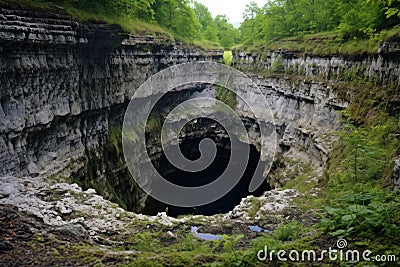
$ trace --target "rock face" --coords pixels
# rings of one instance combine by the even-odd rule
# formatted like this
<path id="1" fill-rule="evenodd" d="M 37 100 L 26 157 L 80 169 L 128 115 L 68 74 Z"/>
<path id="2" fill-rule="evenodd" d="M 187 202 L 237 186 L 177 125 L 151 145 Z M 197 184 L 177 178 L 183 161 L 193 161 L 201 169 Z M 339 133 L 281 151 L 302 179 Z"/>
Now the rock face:
<path id="1" fill-rule="evenodd" d="M 313 162 L 317 166 L 322 165 L 326 161 L 328 152 L 333 141 L 331 135 L 333 131 L 337 130 L 340 124 L 338 120 L 339 116 L 337 112 L 344 109 L 348 104 L 339 100 L 332 91 L 332 87 L 327 83 L 303 80 L 295 80 L 285 77 L 264 79 L 260 76 L 253 76 L 262 92 L 266 97 L 269 106 L 274 116 L 274 122 L 277 129 L 279 142 L 278 152 L 287 152 L 290 148 L 297 158 Z"/>
<path id="2" fill-rule="evenodd" d="M 11 174 L 37 176 L 68 165 L 73 171 L 69 174 L 83 181 L 85 187 L 108 188 L 99 193 L 118 202 L 123 194 L 136 196 L 120 203 L 133 210 L 143 204 L 137 189 L 126 168 L 122 157 L 108 141 L 109 133 L 121 126 L 126 108 L 131 96 L 144 81 L 160 70 L 174 64 L 203 60 L 219 61 L 222 57 L 222 51 L 203 51 L 185 46 L 162 38 L 130 36 L 115 27 L 102 24 L 82 24 L 67 16 L 45 13 L 1 9 L 0 24 L 0 80 L 2 88 L 0 92 L 0 175 Z M 267 98 L 276 121 L 267 122 L 276 125 L 279 137 L 279 152 L 288 152 L 294 158 L 312 162 L 317 166 L 323 165 L 329 148 L 329 140 L 322 142 L 323 138 L 338 126 L 336 110 L 342 109 L 347 105 L 337 100 L 328 84 L 306 81 L 294 81 L 284 78 L 268 79 L 252 76 Z M 240 58 L 242 63 L 263 64 L 260 60 L 246 55 Z M 239 105 L 235 108 L 250 125 L 253 119 Z M 272 182 L 273 188 L 282 185 L 281 181 Z M 71 164 L 71 159 L 79 159 Z"/>
<path id="3" fill-rule="evenodd" d="M 279 146 L 283 154 L 295 159 L 300 159 L 304 162 L 312 161 L 316 166 L 323 166 L 330 148 L 334 141 L 331 133 L 338 129 L 339 124 L 337 111 L 344 110 L 353 99 L 352 88 L 347 86 L 342 88 L 343 81 L 348 81 L 360 79 L 390 86 L 394 90 L 398 90 L 400 83 L 400 54 L 398 37 L 394 37 L 391 41 L 383 43 L 376 54 L 365 54 L 353 56 L 342 56 L 338 55 L 324 56 L 311 55 L 298 51 L 261 51 L 255 52 L 233 51 L 233 59 L 232 63 L 235 68 L 250 73 L 262 89 L 268 100 L 276 121 L 278 131 L 280 135 Z M 388 100 L 388 111 L 392 116 L 397 116 L 400 103 L 398 96 Z M 284 182 L 272 178 L 271 185 L 281 186 Z M 399 183 L 396 179 L 398 175 L 394 175 L 394 182 Z"/>
<path id="4" fill-rule="evenodd" d="M 392 82 L 398 84 L 400 81 L 400 59 L 399 54 L 400 52 L 398 39 L 391 42 L 385 42 L 379 48 L 377 54 L 368 55 L 368 54 L 349 56 L 341 56 L 337 55 L 325 56 L 318 56 L 308 55 L 304 52 L 282 51 L 267 51 L 263 52 L 247 53 L 243 51 L 234 51 L 233 60 L 232 64 L 239 69 L 258 69 L 263 71 L 270 70 L 277 72 L 288 73 L 308 77 L 321 78 L 327 80 L 346 79 L 350 79 L 356 76 L 368 79 L 374 79 L 384 83 Z"/>
<path id="5" fill-rule="evenodd" d="M 394 186 L 395 189 L 400 189 L 400 158 L 395 161 L 395 165 L 393 174 Z"/>
<path id="6" fill-rule="evenodd" d="M 67 16 L 46 13 L 0 9 L 0 175 L 17 173 L 35 175 L 54 167 L 54 162 L 61 164 L 64 160 L 83 156 L 85 152 L 104 143 L 110 126 L 120 124 L 124 109 L 130 97 L 142 82 L 161 69 L 173 64 L 199 60 L 219 60 L 222 56 L 222 51 L 200 51 L 200 49 L 188 48 L 179 43 L 174 43 L 162 38 L 128 36 L 117 27 L 100 24 L 82 24 Z"/>
<path id="7" fill-rule="evenodd" d="M 71 170 L 70 175 L 81 178 L 86 187 L 107 188 L 101 194 L 107 198 L 119 201 L 121 195 L 128 195 L 138 191 L 126 168 L 121 151 L 115 148 L 120 144 L 109 142 L 113 130 L 121 127 L 124 114 L 131 96 L 142 83 L 154 74 L 170 65 L 195 61 L 221 61 L 223 52 L 218 50 L 208 51 L 188 47 L 161 37 L 127 35 L 119 27 L 96 23 L 81 23 L 65 15 L 4 9 L 0 10 L 0 175 L 39 176 L 69 166 Z M 309 79 L 318 77 L 326 80 L 345 75 L 359 75 L 384 81 L 398 82 L 399 66 L 398 47 L 393 43 L 385 43 L 378 54 L 347 58 L 333 56 L 328 58 L 305 56 L 300 54 L 279 51 L 262 54 L 249 54 L 235 51 L 233 65 L 240 70 L 256 69 L 267 70 L 274 69 L 301 75 L 303 79 L 294 79 L 283 76 L 265 78 L 255 74 L 251 76 L 266 97 L 275 119 L 268 124 L 276 126 L 279 140 L 278 152 L 302 162 L 310 162 L 321 171 L 333 140 L 330 134 L 339 127 L 337 111 L 347 107 L 347 99 L 338 99 L 331 84 Z M 122 205 L 134 210 L 143 201 L 138 193 Z M 250 126 L 254 120 L 238 102 L 236 109 L 241 115 L 242 120 Z M 176 97 L 180 99 L 191 98 L 194 94 L 209 96 L 205 89 Z M 271 177 L 270 181 L 272 187 L 279 187 L 285 182 Z M 253 137 L 259 134 L 254 130 Z"/>

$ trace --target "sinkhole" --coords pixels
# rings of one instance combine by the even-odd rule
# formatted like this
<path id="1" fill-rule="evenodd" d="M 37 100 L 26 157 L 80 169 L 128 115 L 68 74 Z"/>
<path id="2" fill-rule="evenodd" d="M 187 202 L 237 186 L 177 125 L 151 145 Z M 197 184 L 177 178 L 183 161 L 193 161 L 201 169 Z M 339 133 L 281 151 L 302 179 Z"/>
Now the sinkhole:
<path id="1" fill-rule="evenodd" d="M 235 151 L 231 151 L 231 143 L 228 135 L 224 134 L 223 128 L 218 125 L 215 121 L 206 118 L 202 118 L 193 123 L 189 123 L 181 131 L 186 132 L 180 139 L 179 147 L 183 155 L 190 160 L 197 160 L 201 155 L 199 149 L 200 142 L 205 138 L 213 140 L 217 147 L 217 151 L 214 161 L 206 168 L 198 172 L 188 172 L 177 168 L 170 163 L 163 152 L 152 160 L 153 165 L 162 176 L 168 181 L 177 185 L 188 187 L 195 187 L 205 185 L 217 179 L 225 170 L 231 159 L 231 153 L 244 153 L 246 145 L 250 151 L 246 169 L 240 180 L 228 194 L 213 202 L 202 206 L 190 207 L 180 207 L 168 205 L 148 196 L 142 213 L 148 215 L 156 215 L 157 213 L 166 211 L 169 216 L 175 217 L 182 215 L 192 214 L 211 215 L 228 212 L 240 203 L 241 199 L 249 195 L 260 196 L 266 191 L 270 190 L 270 186 L 265 179 L 263 183 L 257 190 L 251 193 L 247 190 L 255 172 L 256 168 L 260 158 L 260 153 L 254 145 L 240 142 L 240 147 Z M 231 164 L 238 164 L 238 162 L 231 162 Z"/>
<path id="2" fill-rule="evenodd" d="M 179 104 L 200 94 L 214 98 L 215 94 L 214 89 L 203 85 L 198 85 L 192 90 L 170 92 L 161 98 L 148 116 L 145 131 L 147 154 L 142 151 L 135 151 L 131 158 L 138 173 L 132 174 L 128 168 L 122 145 L 122 118 L 121 114 L 125 114 L 126 107 L 122 106 L 112 110 L 109 126 L 109 137 L 104 145 L 92 150 L 87 150 L 81 167 L 77 168 L 71 175 L 74 181 L 85 189 L 93 188 L 105 198 L 116 203 L 127 210 L 148 215 L 154 215 L 167 210 L 167 214 L 174 217 L 191 214 L 210 215 L 229 212 L 240 203 L 241 199 L 250 195 L 259 196 L 270 190 L 270 186 L 264 177 L 257 176 L 256 172 L 260 160 L 260 127 L 255 119 L 247 117 L 240 118 L 241 122 L 249 134 L 249 144 L 238 141 L 246 138 L 235 136 L 235 132 L 228 135 L 222 124 L 227 124 L 223 117 L 221 124 L 209 117 L 197 117 L 197 119 L 186 121 L 187 119 L 180 116 L 173 117 L 171 123 L 179 123 L 185 121 L 183 128 L 179 127 L 179 148 L 184 157 L 189 160 L 197 160 L 200 156 L 199 143 L 205 139 L 210 139 L 214 142 L 216 149 L 216 154 L 212 163 L 206 168 L 198 172 L 185 172 L 173 166 L 164 154 L 162 147 L 161 132 L 167 117 L 173 108 Z M 147 179 L 151 182 L 151 174 L 145 171 L 141 174 L 141 168 L 146 169 L 149 159 L 160 175 L 170 182 L 185 187 L 196 187 L 208 184 L 216 180 L 226 169 L 229 163 L 239 166 L 242 171 L 243 162 L 234 162 L 231 157 L 231 153 L 235 155 L 244 155 L 244 151 L 249 151 L 249 157 L 245 162 L 246 167 L 240 180 L 230 191 L 219 199 L 206 205 L 193 207 L 180 207 L 167 205 L 153 198 L 140 188 L 134 175 L 138 175 L 142 179 Z M 254 193 L 247 191 L 254 175 L 264 181 Z M 147 102 L 142 99 L 135 104 L 138 114 L 146 109 Z M 231 140 L 233 144 L 239 143 L 239 147 L 232 151 Z"/>

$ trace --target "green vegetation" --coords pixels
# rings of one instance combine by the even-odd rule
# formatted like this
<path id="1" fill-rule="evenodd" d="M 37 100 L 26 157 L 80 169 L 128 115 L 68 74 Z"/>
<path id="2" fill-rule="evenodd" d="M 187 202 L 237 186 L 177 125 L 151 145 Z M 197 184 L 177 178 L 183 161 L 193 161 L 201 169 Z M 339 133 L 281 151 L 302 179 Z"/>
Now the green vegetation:
<path id="1" fill-rule="evenodd" d="M 293 220 L 288 223 L 280 225 L 279 227 L 275 229 L 273 236 L 278 239 L 282 241 L 288 241 L 297 239 L 303 231 L 304 230 L 304 226 L 298 222 L 294 220 Z"/>
<path id="2" fill-rule="evenodd" d="M 335 134 L 340 138 L 329 157 L 328 165 L 325 169 L 322 179 L 318 179 L 312 169 L 306 168 L 302 171 L 295 171 L 296 175 L 283 188 L 295 188 L 302 193 L 294 202 L 304 211 L 321 218 L 321 222 L 315 228 L 322 232 L 322 236 L 330 236 L 334 239 L 345 237 L 353 248 L 369 249 L 377 253 L 398 255 L 400 251 L 400 233 L 397 228 L 400 220 L 400 202 L 399 193 L 391 191 L 393 166 L 393 158 L 399 153 L 400 143 L 400 117 L 396 109 L 396 100 L 399 96 L 397 84 L 389 81 L 366 78 L 364 73 L 357 68 L 353 68 L 348 71 L 341 71 L 340 77 L 334 76 L 330 82 L 334 89 L 336 95 L 343 101 L 350 101 L 349 106 L 341 113 L 343 120 L 342 129 Z M 278 43 L 288 45 L 282 49 L 301 50 L 308 49 L 307 45 L 320 45 L 321 50 L 311 50 L 329 52 L 330 47 L 323 42 L 327 32 L 300 37 L 285 38 L 269 44 L 264 49 L 268 48 Z M 379 40 L 399 35 L 399 28 L 395 27 L 388 30 L 383 30 L 377 39 L 354 40 L 340 45 L 348 45 L 352 43 L 361 45 L 374 41 L 377 47 Z M 272 65 L 274 74 L 293 74 L 301 76 L 288 76 L 292 79 L 304 79 L 297 66 L 292 70 L 280 70 L 280 64 L 279 60 Z M 281 240 L 286 238 L 280 236 L 289 236 L 291 227 L 275 229 L 274 237 Z M 278 161 L 275 168 L 288 169 L 286 165 L 280 166 Z M 334 41 L 338 32 L 332 34 L 330 41 Z M 323 77 L 309 78 L 324 82 Z M 292 176 L 290 168 L 286 171 L 287 176 Z M 349 54 L 356 53 L 355 50 L 348 49 Z M 360 47 L 358 51 L 362 52 L 364 48 Z M 286 159 L 281 162 L 290 163 Z M 299 164 L 291 163 L 291 165 L 299 166 Z M 305 42 L 300 40 L 310 40 Z"/>
<path id="3" fill-rule="evenodd" d="M 216 26 L 218 30 L 218 35 L 219 41 L 221 45 L 224 49 L 229 49 L 234 45 L 238 43 L 239 32 L 238 30 L 234 28 L 232 24 L 228 23 L 228 18 L 224 15 L 219 15 L 215 17 L 214 21 Z"/>
<path id="4" fill-rule="evenodd" d="M 155 115 L 153 112 L 149 117 L 146 123 L 146 125 L 145 132 L 149 134 L 153 133 L 154 134 L 158 133 L 162 128 L 163 120 L 163 119 L 161 116 Z"/>
<path id="5" fill-rule="evenodd" d="M 118 154 L 120 154 L 122 151 L 122 128 L 120 127 L 110 127 L 108 132 L 108 136 L 109 142 L 113 147 Z"/>
<path id="6" fill-rule="evenodd" d="M 309 53 L 326 55 L 331 54 L 353 54 L 366 52 L 370 53 L 375 52 L 379 43 L 400 32 L 399 28 L 393 28 L 400 23 L 400 2 L 391 0 L 354 0 L 350 1 L 342 0 L 277 0 L 269 1 L 264 7 L 258 7 L 254 2 L 248 5 L 243 15 L 244 20 L 239 29 L 235 29 L 229 22 L 225 15 L 219 15 L 213 18 L 207 7 L 195 1 L 185 0 L 124 0 L 118 1 L 106 0 L 102 1 L 86 0 L 79 1 L 71 0 L 12 0 L 8 1 L 0 0 L 0 5 L 6 7 L 29 9 L 44 9 L 56 12 L 66 12 L 84 21 L 90 20 L 103 21 L 112 24 L 120 24 L 125 31 L 137 34 L 153 34 L 162 35 L 170 39 L 175 38 L 207 48 L 213 48 L 221 46 L 228 50 L 235 45 L 243 44 L 244 48 L 263 47 L 267 49 L 282 49 L 299 50 Z"/>
<path id="7" fill-rule="evenodd" d="M 358 128 L 351 124 L 346 124 L 344 127 L 344 131 L 340 133 L 344 147 L 344 159 L 341 165 L 342 170 L 336 174 L 335 181 L 350 181 L 354 183 L 362 182 L 363 183 L 379 180 L 384 171 L 389 167 L 390 158 L 396 151 L 396 143 L 395 136 L 389 132 L 386 125 L 384 126 L 380 125 L 373 127 L 369 132 L 362 127 L 358 127 Z"/>
<path id="8" fill-rule="evenodd" d="M 391 108 L 390 101 L 398 97 L 397 85 L 385 84 L 365 80 L 359 75 L 349 74 L 344 90 L 354 89 L 351 103 L 347 109 L 342 112 L 343 122 L 342 130 L 338 133 L 340 140 L 331 154 L 328 166 L 325 171 L 324 183 L 325 183 L 324 195 L 327 199 L 327 203 L 324 209 L 325 215 L 321 222 L 321 226 L 327 234 L 336 237 L 345 237 L 357 244 L 368 244 L 367 247 L 375 251 L 396 254 L 400 252 L 398 245 L 400 241 L 400 233 L 397 225 L 400 220 L 400 200 L 397 192 L 391 192 L 391 174 L 393 170 L 392 158 L 398 153 L 400 145 L 399 135 L 400 129 L 400 117 Z"/>
<path id="9" fill-rule="evenodd" d="M 218 30 L 217 26 L 213 18 L 212 17 L 210 12 L 206 6 L 197 2 L 194 2 L 194 10 L 195 14 L 198 19 L 201 26 L 200 31 L 200 32 L 204 39 L 205 39 L 211 42 L 218 43 L 219 43 Z"/>
<path id="10" fill-rule="evenodd" d="M 353 239 L 357 237 L 370 239 L 372 236 L 376 239 L 385 239 L 387 244 L 398 244 L 400 241 L 400 237 L 398 233 L 398 227 L 396 224 L 399 218 L 400 204 L 396 199 L 396 193 L 387 193 L 380 190 L 364 192 L 352 194 L 340 198 L 337 205 L 333 206 L 326 206 L 325 209 L 328 215 L 321 221 L 321 225 L 324 227 L 326 232 L 335 237 L 345 238 L 344 237 Z"/>
<path id="11" fill-rule="evenodd" d="M 42 10 L 71 15 L 82 21 L 99 21 L 111 24 L 118 24 L 126 31 L 135 34 L 153 34 L 162 35 L 168 38 L 172 38 L 172 34 L 168 30 L 163 28 L 154 21 L 150 19 L 154 13 L 148 5 L 151 1 L 142 0 L 129 3 L 129 1 L 103 1 L 99 2 L 88 0 L 83 1 L 61 0 L 49 1 L 51 0 L 0 0 L 0 6 L 8 8 L 14 8 L 34 10 Z"/>
<path id="12" fill-rule="evenodd" d="M 278 56 L 272 64 L 272 71 L 275 73 L 284 73 L 285 69 L 284 71 L 283 60 L 281 56 Z"/>
<path id="13" fill-rule="evenodd" d="M 353 39 L 345 41 L 341 40 L 337 31 L 323 32 L 312 34 L 308 34 L 292 37 L 285 37 L 268 41 L 254 39 L 252 42 L 247 42 L 236 48 L 258 53 L 270 50 L 275 50 L 301 51 L 307 54 L 314 55 L 328 56 L 329 55 L 356 55 L 366 53 L 372 54 L 378 52 L 378 46 L 384 42 L 389 41 L 394 38 L 400 36 L 400 26 L 394 26 L 394 28 L 382 30 L 381 32 L 373 34 L 370 38 L 362 39 Z"/>
<path id="14" fill-rule="evenodd" d="M 400 22 L 400 17 L 398 12 L 400 5 L 400 1 L 368 0 L 370 1 L 358 0 L 347 1 L 325 0 L 276 0 L 268 2 L 264 7 L 259 7 L 254 3 L 248 5 L 244 15 L 244 21 L 240 27 L 240 40 L 244 48 L 250 50 L 254 49 L 259 50 L 261 46 L 263 50 L 280 50 L 303 51 L 307 53 L 321 55 L 344 54 L 376 53 L 379 44 L 395 35 L 399 36 L 400 28 L 396 27 Z"/>
<path id="15" fill-rule="evenodd" d="M 236 93 L 231 90 L 226 88 L 222 86 L 217 86 L 216 84 L 216 99 L 226 104 L 231 108 L 234 110 L 235 110 L 237 103 L 236 97 Z"/>
<path id="16" fill-rule="evenodd" d="M 242 249 L 239 243 L 246 237 L 243 235 L 222 235 L 220 240 L 208 241 L 201 240 L 195 237 L 192 233 L 188 233 L 178 230 L 174 238 L 165 234 L 161 231 L 144 231 L 140 233 L 136 233 L 124 238 L 125 245 L 121 246 L 100 248 L 92 244 L 83 244 L 66 246 L 61 245 L 56 248 L 59 255 L 67 255 L 72 259 L 79 259 L 88 265 L 95 264 L 99 266 L 107 265 L 111 263 L 124 264 L 121 266 L 241 266 L 245 267 L 258 266 L 262 265 L 257 259 L 257 252 L 264 249 L 267 244 L 269 250 L 275 249 L 276 250 L 283 249 L 287 250 L 296 249 L 300 250 L 313 248 L 311 242 L 321 235 L 313 229 L 304 228 L 302 225 L 289 222 L 286 224 L 282 224 L 279 229 L 290 229 L 285 231 L 289 232 L 292 238 L 293 234 L 299 239 L 285 241 L 279 240 L 269 235 L 262 235 L 251 241 L 250 248 Z M 170 243 L 167 246 L 159 241 Z M 133 253 L 140 250 L 140 254 Z M 302 229 L 301 233 L 298 229 Z"/>
<path id="17" fill-rule="evenodd" d="M 232 52 L 233 51 L 224 51 L 223 60 L 224 58 L 224 64 L 225 64 L 229 66 L 231 65 L 233 57 Z"/>
<path id="18" fill-rule="evenodd" d="M 275 0 L 269 2 L 262 8 L 258 7 L 255 3 L 248 5 L 244 15 L 245 20 L 240 28 L 242 35 L 242 41 L 250 43 L 259 40 L 266 42 L 285 37 L 294 36 L 298 36 L 336 30 L 340 40 L 348 41 L 355 38 L 358 39 L 369 38 L 382 30 L 391 28 L 400 22 L 400 17 L 397 16 L 400 3 L 399 1 L 375 1 L 353 0 L 352 1 L 342 0 Z"/>
<path id="19" fill-rule="evenodd" d="M 248 214 L 250 218 L 254 218 L 255 217 L 257 213 L 260 209 L 262 205 L 260 201 L 256 198 L 252 197 L 254 198 L 251 198 L 250 203 L 251 209 L 248 213 Z"/>
<path id="20" fill-rule="evenodd" d="M 100 1 L 90 0 L 74 1 L 76 0 L 9 0 L 11 1 L 0 0 L 0 6 L 8 8 L 15 8 L 35 10 L 46 10 L 58 13 L 67 13 L 77 18 L 82 21 L 100 21 L 112 24 L 118 24 L 126 31 L 135 34 L 148 34 L 161 35 L 170 39 L 174 38 L 190 44 L 194 44 L 206 48 L 216 48 L 220 47 L 229 48 L 235 44 L 237 44 L 239 31 L 232 26 L 228 21 L 225 15 L 220 15 L 213 18 L 207 7 L 194 1 L 184 0 L 123 0 L 119 1 L 107 0 Z"/>
<path id="21" fill-rule="evenodd" d="M 193 10 L 189 5 L 189 1 L 185 0 L 151 0 L 152 3 L 154 16 L 145 20 L 150 21 L 155 19 L 160 26 L 164 27 L 174 33 L 176 36 L 184 39 L 193 40 L 199 37 L 201 25 L 195 14 Z M 135 2 L 133 1 L 127 1 L 130 2 Z"/>

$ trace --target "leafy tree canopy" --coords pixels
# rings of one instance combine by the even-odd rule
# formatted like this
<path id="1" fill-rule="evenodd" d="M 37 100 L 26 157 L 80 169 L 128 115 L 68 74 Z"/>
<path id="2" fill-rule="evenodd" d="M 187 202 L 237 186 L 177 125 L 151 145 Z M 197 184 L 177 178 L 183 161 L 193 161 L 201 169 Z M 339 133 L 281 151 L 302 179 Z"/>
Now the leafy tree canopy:
<path id="1" fill-rule="evenodd" d="M 241 39 L 246 42 L 257 40 L 261 40 L 270 41 L 278 38 L 308 34 L 329 31 L 337 31 L 340 38 L 345 41 L 355 38 L 369 38 L 376 32 L 389 28 L 400 23 L 400 15 L 399 11 L 400 5 L 400 0 L 270 0 L 264 7 L 259 7 L 254 3 L 248 5 L 243 15 L 244 21 L 240 27 Z"/>

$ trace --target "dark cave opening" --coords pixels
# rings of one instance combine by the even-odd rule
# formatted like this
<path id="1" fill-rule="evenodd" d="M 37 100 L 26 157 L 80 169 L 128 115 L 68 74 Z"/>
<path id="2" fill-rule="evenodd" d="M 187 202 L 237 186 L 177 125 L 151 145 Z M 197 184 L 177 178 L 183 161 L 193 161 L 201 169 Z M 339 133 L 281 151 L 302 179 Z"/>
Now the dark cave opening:
<path id="1" fill-rule="evenodd" d="M 174 217 L 181 215 L 193 214 L 210 215 L 228 212 L 240 203 L 241 199 L 249 195 L 260 196 L 266 191 L 270 190 L 270 185 L 265 181 L 256 191 L 249 193 L 248 189 L 260 158 L 260 152 L 252 145 L 241 143 L 242 148 L 249 146 L 250 155 L 246 170 L 240 180 L 230 192 L 221 198 L 209 204 L 195 207 L 178 207 L 165 204 L 149 196 L 141 213 L 149 215 L 155 215 L 159 212 L 167 211 L 168 215 Z M 183 171 L 178 169 L 168 162 L 164 154 L 156 160 L 153 164 L 164 178 L 175 184 L 188 187 L 193 187 L 207 184 L 218 178 L 224 171 L 229 163 L 231 151 L 229 138 L 221 138 L 221 135 L 206 135 L 217 144 L 217 155 L 213 162 L 204 170 L 195 173 Z M 194 137 L 183 139 L 180 145 L 182 154 L 191 160 L 196 160 L 201 156 L 198 148 L 199 143 L 205 136 Z M 241 153 L 242 149 L 237 150 L 231 153 Z"/>

